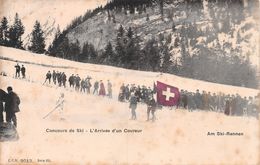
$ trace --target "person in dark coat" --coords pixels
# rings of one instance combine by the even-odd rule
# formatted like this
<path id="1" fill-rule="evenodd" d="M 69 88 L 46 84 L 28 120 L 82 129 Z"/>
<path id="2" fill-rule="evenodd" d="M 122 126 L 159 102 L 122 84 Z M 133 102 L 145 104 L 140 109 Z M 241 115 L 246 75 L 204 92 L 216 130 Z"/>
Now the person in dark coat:
<path id="1" fill-rule="evenodd" d="M 51 78 L 52 76 L 50 71 L 48 71 L 46 75 L 46 78 L 44 83 L 47 81 L 49 81 L 49 85 L 51 81 Z"/>
<path id="2" fill-rule="evenodd" d="M 120 100 L 124 101 L 126 96 L 126 92 L 124 83 L 123 83 L 120 88 L 120 96 L 121 94 L 120 98 L 122 98 Z"/>
<path id="3" fill-rule="evenodd" d="M 226 115 L 230 115 L 231 114 L 230 109 L 230 101 L 228 98 L 226 101 L 224 113 Z"/>
<path id="4" fill-rule="evenodd" d="M 21 69 L 22 77 L 23 78 L 27 77 L 25 75 L 26 70 L 23 64 Z"/>
<path id="5" fill-rule="evenodd" d="M 62 84 L 65 88 L 66 86 L 67 77 L 65 73 L 63 72 L 61 75 Z"/>
<path id="6" fill-rule="evenodd" d="M 86 91 L 86 82 L 83 78 L 81 81 L 81 85 L 80 92 L 81 92 L 85 93 Z"/>
<path id="7" fill-rule="evenodd" d="M 74 87 L 74 86 L 75 82 L 74 84 L 75 80 L 74 74 L 72 74 L 69 78 L 69 83 L 70 87 Z"/>
<path id="8" fill-rule="evenodd" d="M 54 69 L 52 74 L 53 82 L 56 86 L 56 84 L 57 75 Z"/>
<path id="9" fill-rule="evenodd" d="M 141 96 L 141 89 L 139 85 L 138 86 L 135 91 L 135 96 L 137 97 L 137 101 L 140 102 Z"/>
<path id="10" fill-rule="evenodd" d="M 195 98 L 196 109 L 202 109 L 202 97 L 198 89 L 197 88 L 196 92 L 194 99 Z"/>
<path id="11" fill-rule="evenodd" d="M 20 111 L 19 107 L 20 101 L 20 99 L 16 93 L 14 93 L 12 87 L 8 87 L 7 89 L 8 93 L 6 96 L 5 108 L 6 114 L 6 121 L 10 123 L 13 122 L 14 126 L 17 127 L 17 121 L 16 116 L 15 112 L 16 113 Z"/>
<path id="12" fill-rule="evenodd" d="M 188 101 L 187 91 L 183 92 L 183 94 L 181 100 L 182 98 L 182 104 L 184 109 L 187 109 Z"/>
<path id="13" fill-rule="evenodd" d="M 3 123 L 4 122 L 4 118 L 3 115 L 4 109 L 3 102 L 5 102 L 6 96 L 7 94 L 4 90 L 0 89 L 0 123 Z"/>
<path id="14" fill-rule="evenodd" d="M 149 96 L 149 98 L 147 102 L 147 120 L 145 121 L 149 121 L 150 119 L 150 112 L 152 115 L 152 121 L 155 121 L 155 117 L 156 105 L 155 98 L 154 100 L 153 96 Z"/>
<path id="15" fill-rule="evenodd" d="M 76 88 L 75 86 L 76 91 L 79 91 L 80 87 L 80 83 L 81 79 L 78 74 L 77 74 L 75 78 L 75 82 Z"/>
<path id="16" fill-rule="evenodd" d="M 97 80 L 94 84 L 94 89 L 93 94 L 98 94 L 99 84 L 99 82 Z"/>
<path id="17" fill-rule="evenodd" d="M 134 93 L 132 93 L 130 99 L 130 103 L 129 108 L 131 109 L 131 113 L 132 117 L 131 115 L 131 120 L 136 120 L 137 116 L 136 118 L 136 111 L 135 111 L 137 107 L 137 98 Z"/>
<path id="18" fill-rule="evenodd" d="M 126 100 L 129 100 L 130 94 L 129 84 L 127 84 L 125 88 L 125 94 Z"/>
<path id="19" fill-rule="evenodd" d="M 17 65 L 15 65 L 16 71 L 15 77 L 18 78 L 16 77 L 20 77 L 20 72 L 21 68 L 17 62 Z"/>
<path id="20" fill-rule="evenodd" d="M 86 81 L 86 84 L 87 94 L 90 94 L 90 90 L 92 86 L 91 82 L 90 81 L 90 77 L 87 77 L 85 81 Z"/>

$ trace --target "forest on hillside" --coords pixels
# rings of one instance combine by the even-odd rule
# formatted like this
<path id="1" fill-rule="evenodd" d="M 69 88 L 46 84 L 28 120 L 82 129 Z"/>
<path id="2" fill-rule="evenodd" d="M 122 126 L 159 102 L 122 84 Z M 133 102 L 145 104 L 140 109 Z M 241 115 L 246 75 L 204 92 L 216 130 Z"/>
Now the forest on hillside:
<path id="1" fill-rule="evenodd" d="M 17 14 L 15 20 L 14 25 L 8 26 L 6 18 L 3 18 L 0 25 L 0 44 L 6 46 L 24 49 L 37 53 L 44 53 L 48 55 L 81 62 L 108 65 L 130 69 L 168 73 L 201 80 L 224 84 L 254 88 L 258 88 L 257 68 L 251 64 L 250 55 L 253 53 L 249 51 L 245 53 L 242 50 L 244 45 L 248 43 L 253 34 L 247 32 L 258 27 L 251 22 L 247 22 L 247 19 L 255 16 L 254 13 L 259 10 L 259 1 L 255 0 L 251 0 L 247 1 L 243 0 L 180 0 L 176 1 L 172 0 L 111 0 L 107 5 L 99 7 L 76 18 L 62 31 L 58 30 L 51 45 L 45 51 L 45 45 L 43 32 L 40 23 L 36 21 L 32 35 L 31 44 L 28 48 L 24 48 L 21 39 L 24 29 L 21 21 Z M 117 24 L 121 23 L 116 21 L 116 14 L 128 17 L 142 14 L 146 15 L 145 21 L 149 23 L 151 15 L 147 10 L 155 8 L 159 10 L 162 27 L 166 21 L 171 24 L 171 32 L 166 33 L 162 30 L 158 35 L 146 40 L 139 36 L 133 27 L 127 27 L 120 25 L 116 32 L 113 44 L 109 41 L 103 50 L 99 50 L 90 42 L 85 42 L 81 47 L 78 40 L 71 42 L 67 36 L 68 33 L 86 21 L 94 17 L 99 13 L 105 13 L 108 23 Z M 196 17 L 200 20 L 210 20 L 209 24 L 201 28 L 196 21 L 184 21 L 180 23 L 176 23 L 176 16 L 179 12 L 185 15 L 187 19 L 196 13 Z M 223 34 L 227 39 L 223 44 L 219 39 L 219 34 Z M 205 4 L 207 4 L 207 12 L 205 12 Z M 171 6 L 171 10 L 166 7 Z"/>

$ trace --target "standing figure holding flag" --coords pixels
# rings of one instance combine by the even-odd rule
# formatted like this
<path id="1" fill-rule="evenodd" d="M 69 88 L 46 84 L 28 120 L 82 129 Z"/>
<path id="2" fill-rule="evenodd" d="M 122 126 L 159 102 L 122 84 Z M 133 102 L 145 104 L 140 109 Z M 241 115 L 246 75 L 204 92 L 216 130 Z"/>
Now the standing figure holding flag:
<path id="1" fill-rule="evenodd" d="M 152 121 L 154 122 L 156 118 L 155 119 L 156 104 L 155 100 L 152 95 L 150 95 L 147 102 L 147 120 L 145 121 L 149 121 L 150 119 L 150 112 L 152 115 Z"/>

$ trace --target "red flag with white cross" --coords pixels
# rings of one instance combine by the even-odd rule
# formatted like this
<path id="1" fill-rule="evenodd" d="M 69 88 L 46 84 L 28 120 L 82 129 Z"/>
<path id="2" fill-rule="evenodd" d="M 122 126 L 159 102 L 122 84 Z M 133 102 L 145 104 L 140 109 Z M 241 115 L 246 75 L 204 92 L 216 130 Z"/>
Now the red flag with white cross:
<path id="1" fill-rule="evenodd" d="M 157 81 L 157 87 L 156 85 L 157 95 L 157 101 L 160 105 L 167 106 L 172 106 L 177 105 L 180 98 L 180 96 L 179 89 L 175 87 L 165 84 L 161 82 Z"/>

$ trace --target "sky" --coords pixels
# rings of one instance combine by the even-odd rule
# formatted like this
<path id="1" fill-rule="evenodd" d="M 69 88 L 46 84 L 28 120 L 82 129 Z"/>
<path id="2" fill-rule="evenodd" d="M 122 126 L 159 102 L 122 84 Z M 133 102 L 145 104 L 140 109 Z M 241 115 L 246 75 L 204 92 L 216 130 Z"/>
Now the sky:
<path id="1" fill-rule="evenodd" d="M 55 19 L 55 25 L 59 25 L 61 30 L 65 28 L 71 21 L 75 17 L 82 15 L 89 9 L 93 9 L 98 6 L 106 4 L 107 0 L 0 0 L 0 17 L 6 16 L 11 23 L 11 25 L 14 19 L 15 13 L 18 13 L 26 29 L 25 34 L 30 33 L 36 20 L 40 21 L 41 25 L 42 24 L 46 23 L 47 19 L 50 22 L 54 22 Z"/>

